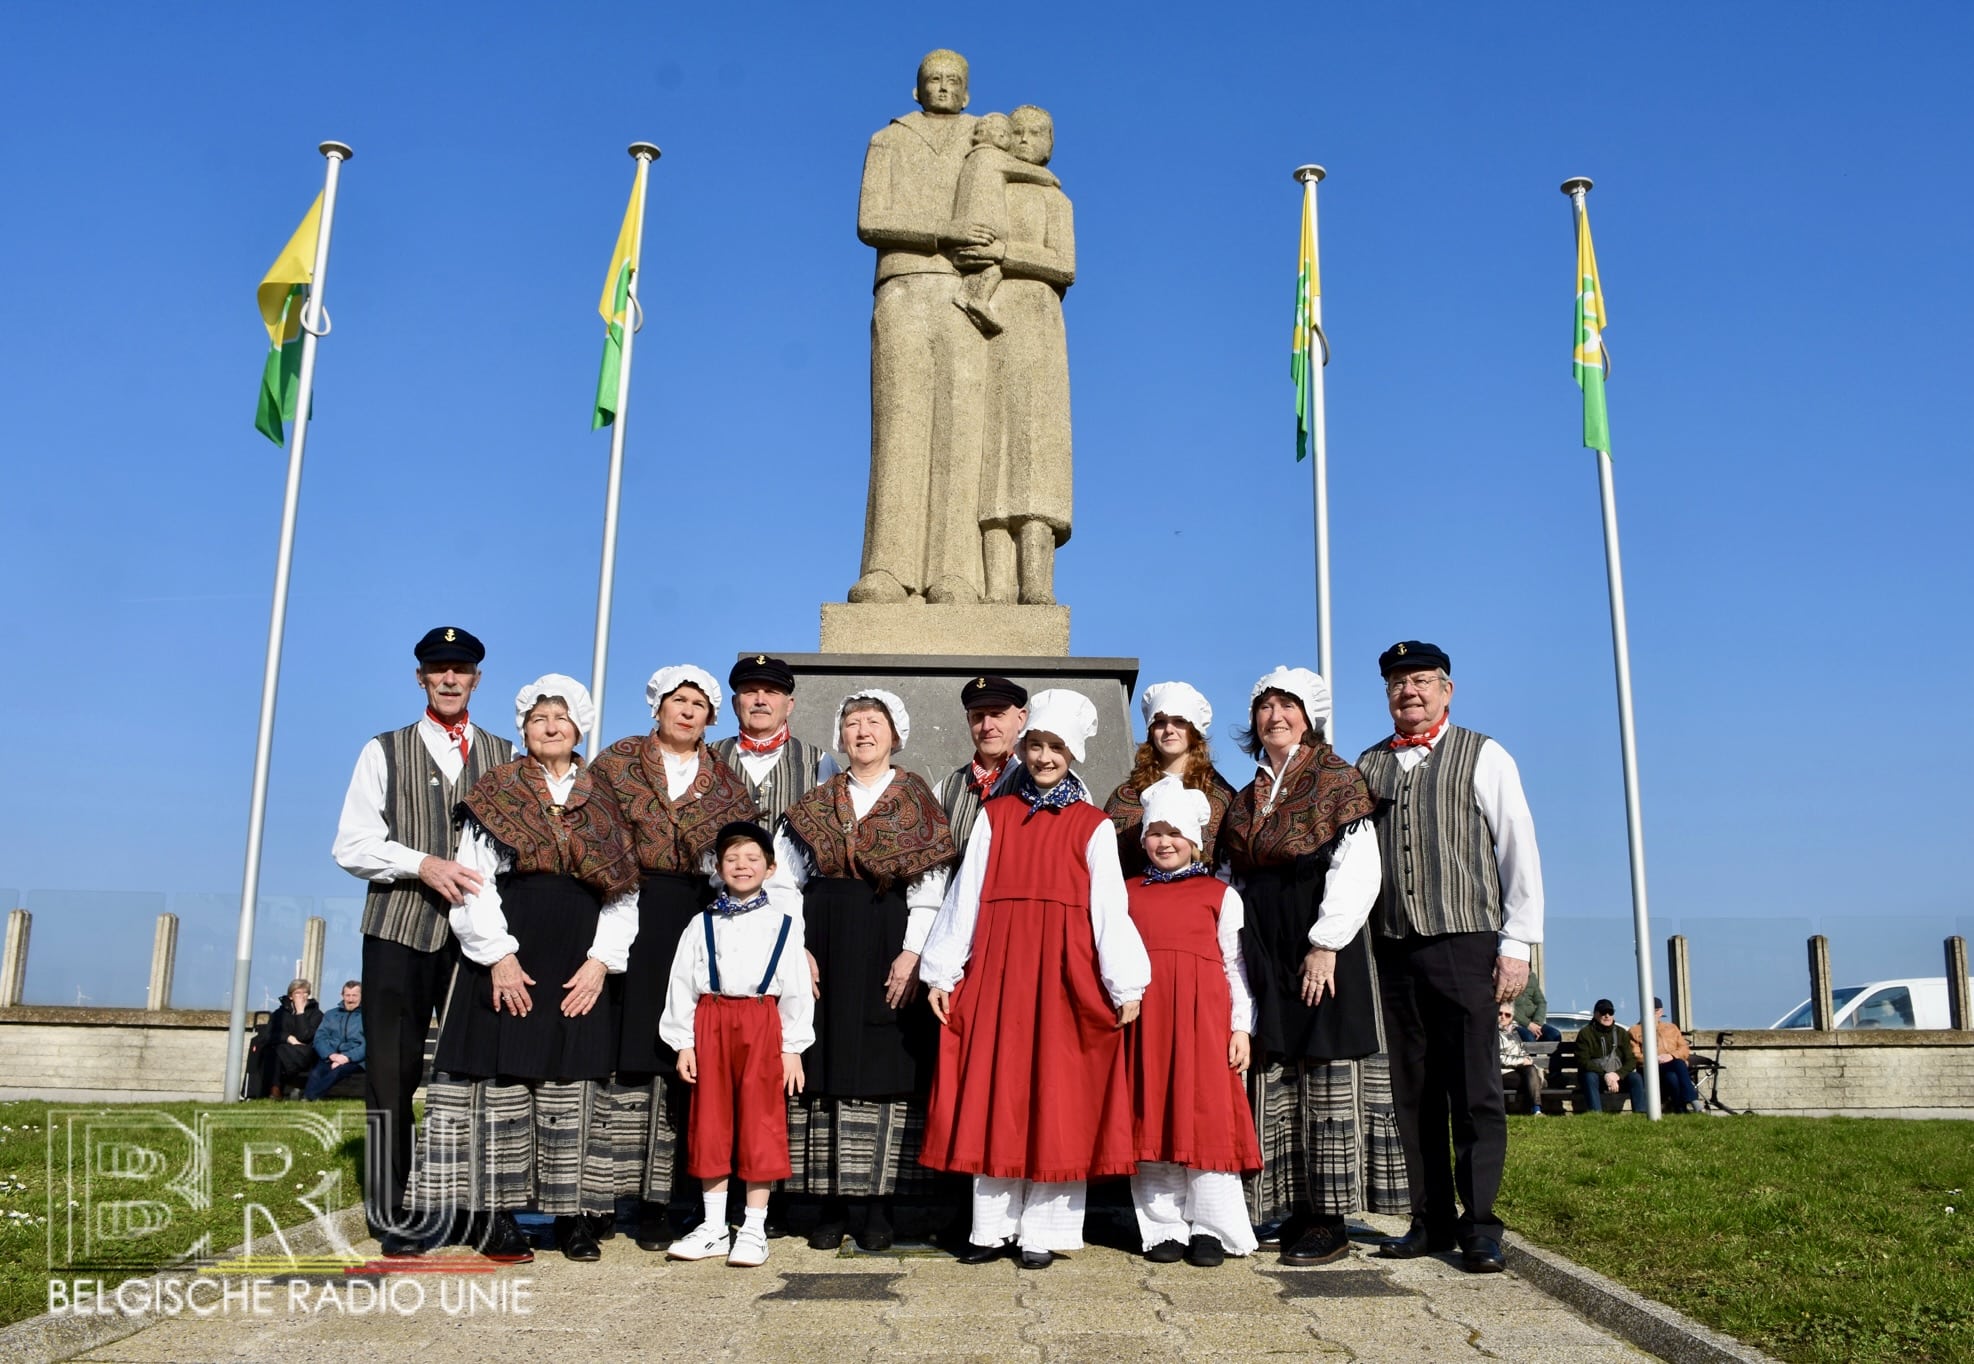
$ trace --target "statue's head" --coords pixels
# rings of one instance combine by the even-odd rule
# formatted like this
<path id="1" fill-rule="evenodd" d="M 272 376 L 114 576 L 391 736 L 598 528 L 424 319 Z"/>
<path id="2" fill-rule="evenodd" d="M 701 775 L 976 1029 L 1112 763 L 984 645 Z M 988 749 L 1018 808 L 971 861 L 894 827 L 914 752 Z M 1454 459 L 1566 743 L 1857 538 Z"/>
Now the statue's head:
<path id="1" fill-rule="evenodd" d="M 1011 120 L 1006 114 L 990 113 L 979 117 L 972 132 L 972 141 L 974 145 L 990 144 L 1004 151 L 1011 150 L 1013 143 L 1013 134 Z"/>
<path id="2" fill-rule="evenodd" d="M 919 65 L 915 94 L 916 101 L 926 113 L 950 115 L 962 112 L 968 103 L 968 65 L 965 58 L 956 52 L 946 49 L 937 49 L 927 54 Z"/>
<path id="3" fill-rule="evenodd" d="M 1053 123 L 1048 111 L 1033 105 L 1023 105 L 1016 108 L 1010 116 L 1013 143 L 1009 150 L 1023 162 L 1046 167 L 1053 153 Z"/>

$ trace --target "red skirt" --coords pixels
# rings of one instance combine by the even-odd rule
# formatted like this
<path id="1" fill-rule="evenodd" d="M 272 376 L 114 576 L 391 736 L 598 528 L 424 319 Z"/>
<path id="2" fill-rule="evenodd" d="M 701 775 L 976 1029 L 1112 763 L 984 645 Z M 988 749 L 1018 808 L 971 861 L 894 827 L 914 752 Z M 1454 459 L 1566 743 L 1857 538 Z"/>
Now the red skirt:
<path id="1" fill-rule="evenodd" d="M 1231 999 L 1222 961 L 1187 951 L 1151 950 L 1152 978 L 1138 1022 L 1129 1029 L 1126 1044 L 1133 1084 L 1136 1151 L 1139 1160 L 1175 1163 L 1196 1170 L 1248 1173 L 1262 1169 L 1253 1117 L 1240 1074 L 1229 1067 L 1227 1055 L 1231 1032 Z"/>
<path id="2" fill-rule="evenodd" d="M 1128 1071 L 1116 1014 L 1098 973 L 1089 908 L 1045 900 L 982 900 L 967 972 L 953 994 L 929 1101 L 921 1161 L 934 1169 L 1051 1183 L 1130 1173 L 1136 1167 Z"/>
<path id="3" fill-rule="evenodd" d="M 697 1179 L 714 1179 L 736 1174 L 746 1182 L 764 1182 L 788 1178 L 791 1173 L 783 1083 L 781 1022 L 776 997 L 738 998 L 709 994 L 700 997 L 693 1022 L 698 1079 L 690 1109 L 687 1172 Z"/>

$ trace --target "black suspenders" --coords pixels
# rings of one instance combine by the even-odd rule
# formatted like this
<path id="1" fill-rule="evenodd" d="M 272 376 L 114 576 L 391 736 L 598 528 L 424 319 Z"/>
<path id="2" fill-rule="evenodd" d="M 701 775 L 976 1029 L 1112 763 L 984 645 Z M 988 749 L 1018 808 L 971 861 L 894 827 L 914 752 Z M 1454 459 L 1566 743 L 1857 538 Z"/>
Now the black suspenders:
<path id="1" fill-rule="evenodd" d="M 753 994 L 756 998 L 767 994 L 769 986 L 773 983 L 789 934 L 791 919 L 784 914 L 766 972 Z M 706 943 L 711 993 L 718 994 L 722 991 L 713 928 L 714 911 L 708 910 L 702 913 L 702 924 Z"/>

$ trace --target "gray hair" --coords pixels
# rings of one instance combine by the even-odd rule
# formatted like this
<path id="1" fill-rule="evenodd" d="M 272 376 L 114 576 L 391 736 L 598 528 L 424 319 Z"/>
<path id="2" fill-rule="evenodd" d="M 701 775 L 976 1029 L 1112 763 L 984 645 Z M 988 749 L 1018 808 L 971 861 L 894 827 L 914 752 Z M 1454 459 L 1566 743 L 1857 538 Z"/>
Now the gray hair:
<path id="1" fill-rule="evenodd" d="M 312 983 L 305 978 L 297 977 L 291 981 L 284 992 L 285 995 L 292 995 L 296 990 L 300 990 L 312 996 L 314 991 Z"/>

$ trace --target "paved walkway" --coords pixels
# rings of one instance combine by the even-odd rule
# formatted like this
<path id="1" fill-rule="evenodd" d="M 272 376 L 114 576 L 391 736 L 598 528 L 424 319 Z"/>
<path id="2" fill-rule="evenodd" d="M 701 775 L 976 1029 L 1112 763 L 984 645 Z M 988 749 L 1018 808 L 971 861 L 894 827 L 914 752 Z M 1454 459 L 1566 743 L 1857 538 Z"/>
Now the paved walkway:
<path id="1" fill-rule="evenodd" d="M 75 1357 L 87 1361 L 277 1360 L 290 1364 L 416 1360 L 421 1364 L 558 1359 L 850 1364 L 935 1359 L 942 1364 L 1077 1361 L 1566 1361 L 1570 1364 L 1631 1364 L 1652 1358 L 1581 1318 L 1513 1274 L 1470 1276 L 1448 1258 L 1395 1262 L 1373 1259 L 1360 1242 L 1349 1260 L 1316 1269 L 1286 1269 L 1266 1253 L 1213 1270 L 1153 1265 L 1115 1250 L 1091 1248 L 1042 1271 L 1022 1271 L 1010 1260 L 970 1268 L 934 1252 L 871 1256 L 813 1252 L 798 1240 L 776 1240 L 767 1266 L 751 1271 L 664 1261 L 618 1236 L 595 1265 L 573 1264 L 552 1253 L 496 1276 L 421 1275 L 423 1310 L 354 1316 L 331 1309 L 199 1320 L 180 1316 Z M 464 1292 L 468 1281 L 484 1295 L 494 1282 L 529 1283 L 526 1314 L 483 1310 L 471 1316 L 444 1311 L 439 1296 Z M 1401 1219 L 1367 1217 L 1352 1226 L 1365 1237 L 1402 1230 Z"/>

